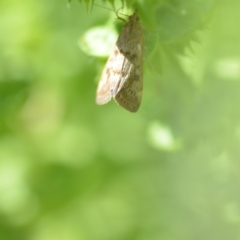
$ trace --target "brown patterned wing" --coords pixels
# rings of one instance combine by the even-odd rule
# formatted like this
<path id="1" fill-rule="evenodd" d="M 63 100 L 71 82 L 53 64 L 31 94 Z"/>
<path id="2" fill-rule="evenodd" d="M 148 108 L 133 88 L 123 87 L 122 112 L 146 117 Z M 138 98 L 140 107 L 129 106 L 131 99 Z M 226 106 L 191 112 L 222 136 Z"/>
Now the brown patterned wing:
<path id="1" fill-rule="evenodd" d="M 110 89 L 110 70 L 108 64 L 110 60 L 110 57 L 107 62 L 102 73 L 102 75 L 98 85 L 96 96 L 96 103 L 100 105 L 105 104 L 111 100 L 112 96 Z"/>
<path id="2" fill-rule="evenodd" d="M 114 99 L 119 105 L 132 112 L 136 112 L 140 105 L 142 96 L 143 82 L 143 58 L 144 42 L 144 38 L 138 15 L 136 10 L 134 14 L 129 17 L 129 20 L 123 28 L 119 37 L 117 41 L 116 45 L 119 51 L 124 58 L 122 62 L 122 73 L 118 89 L 114 96 L 113 94 Z"/>
<path id="3" fill-rule="evenodd" d="M 139 18 L 136 10 L 129 18 L 128 22 L 123 27 L 115 46 L 108 60 L 104 69 L 98 86 L 96 100 L 97 104 L 104 104 L 111 100 L 112 96 L 119 105 L 132 112 L 136 112 L 140 106 L 142 94 L 143 84 L 143 57 L 144 39 L 142 30 L 139 22 Z"/>
<path id="4" fill-rule="evenodd" d="M 115 101 L 121 106 L 128 110 L 128 111 L 135 112 L 137 111 L 140 105 L 142 96 L 143 82 L 143 74 L 142 59 L 140 59 L 136 62 L 132 61 L 130 61 L 126 58 L 125 58 L 122 71 L 123 73 L 122 77 L 120 80 L 118 90 L 117 90 L 115 95 L 113 95 Z"/>
<path id="5" fill-rule="evenodd" d="M 102 75 L 97 89 L 96 100 L 97 104 L 104 104 L 111 100 L 111 99 L 116 91 L 117 92 L 121 78 L 122 74 L 122 69 L 124 60 L 124 56 L 120 53 L 117 47 L 118 46 L 115 46 L 109 57 L 109 58 L 102 73 Z"/>

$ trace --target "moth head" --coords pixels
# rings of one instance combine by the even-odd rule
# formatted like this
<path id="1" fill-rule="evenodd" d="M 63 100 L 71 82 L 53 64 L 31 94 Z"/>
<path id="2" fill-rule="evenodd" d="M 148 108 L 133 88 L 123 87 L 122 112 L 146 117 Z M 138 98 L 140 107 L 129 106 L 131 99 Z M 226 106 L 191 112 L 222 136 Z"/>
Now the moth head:
<path id="1" fill-rule="evenodd" d="M 132 20 L 139 21 L 139 18 L 137 10 L 135 10 L 133 14 L 129 17 L 129 20 Z"/>

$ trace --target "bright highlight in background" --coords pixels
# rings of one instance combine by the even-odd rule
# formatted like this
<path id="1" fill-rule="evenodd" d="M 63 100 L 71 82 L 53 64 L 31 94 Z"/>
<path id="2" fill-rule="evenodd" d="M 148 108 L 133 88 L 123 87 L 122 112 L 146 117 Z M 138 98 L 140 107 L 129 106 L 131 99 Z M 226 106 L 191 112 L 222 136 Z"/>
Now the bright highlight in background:
<path id="1" fill-rule="evenodd" d="M 240 80 L 240 59 L 236 59 L 232 58 L 234 59 L 222 59 L 216 62 L 214 66 L 214 70 L 216 75 L 220 78 L 228 80 Z"/>
<path id="2" fill-rule="evenodd" d="M 94 56 L 103 57 L 107 57 L 109 54 L 116 41 L 117 37 L 117 33 L 114 29 L 107 27 L 96 27 L 94 28 L 89 29 L 91 30 L 86 31 L 82 38 L 79 40 L 78 44 L 81 50 L 85 52 L 86 54 Z"/>
<path id="3" fill-rule="evenodd" d="M 179 142 L 175 140 L 171 130 L 169 127 L 165 126 L 159 122 L 153 122 L 149 125 L 148 132 L 148 138 L 151 145 L 155 148 L 167 151 L 172 151 L 178 149 L 180 146 Z"/>

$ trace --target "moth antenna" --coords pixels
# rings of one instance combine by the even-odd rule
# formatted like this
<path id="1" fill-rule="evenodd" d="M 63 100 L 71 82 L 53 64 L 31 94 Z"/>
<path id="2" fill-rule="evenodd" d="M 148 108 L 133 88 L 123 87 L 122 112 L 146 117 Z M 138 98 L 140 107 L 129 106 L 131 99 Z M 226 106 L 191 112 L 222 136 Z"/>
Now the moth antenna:
<path id="1" fill-rule="evenodd" d="M 125 22 L 128 22 L 126 20 L 120 17 L 119 17 L 118 13 L 119 14 L 118 12 L 123 8 L 118 8 L 120 9 L 116 10 L 116 13 L 115 11 L 117 18 L 118 19 L 119 19 Z M 128 16 L 122 13 L 119 13 L 125 16 Z"/>
<path id="2" fill-rule="evenodd" d="M 92 5 L 99 7 L 100 7 L 107 10 L 114 12 L 115 12 L 115 13 L 117 17 L 117 19 L 121 20 L 125 22 L 128 22 L 123 18 L 118 15 L 120 14 L 125 16 L 129 16 L 128 15 L 121 13 L 118 12 L 122 9 L 124 8 L 122 7 L 117 10 L 114 9 L 116 8 L 112 9 L 107 7 L 104 7 L 95 3 Z"/>

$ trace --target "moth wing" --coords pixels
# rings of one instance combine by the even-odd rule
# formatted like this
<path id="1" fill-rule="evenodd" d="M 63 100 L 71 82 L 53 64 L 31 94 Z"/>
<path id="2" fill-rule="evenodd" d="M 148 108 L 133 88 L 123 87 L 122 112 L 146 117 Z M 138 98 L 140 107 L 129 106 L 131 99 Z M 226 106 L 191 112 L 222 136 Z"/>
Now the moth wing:
<path id="1" fill-rule="evenodd" d="M 110 91 L 111 91 L 113 98 L 116 94 L 120 89 L 125 79 L 124 75 L 127 73 L 124 71 L 125 59 L 124 55 L 120 53 L 118 48 L 116 46 L 114 53 L 115 51 L 115 57 L 111 65 L 111 74 L 110 80 L 111 78 L 110 87 Z"/>
<path id="2" fill-rule="evenodd" d="M 96 96 L 96 103 L 100 105 L 105 104 L 111 100 L 112 96 L 110 89 L 110 71 L 109 66 L 110 56 L 104 68 L 99 82 L 98 85 Z"/>
<path id="3" fill-rule="evenodd" d="M 137 12 L 136 10 L 129 18 L 128 22 L 124 26 L 122 29 L 115 46 L 108 60 L 104 69 L 98 86 L 96 100 L 97 104 L 104 104 L 111 100 L 112 96 L 119 105 L 132 112 L 136 112 L 140 106 L 142 94 L 143 82 L 143 58 L 144 38 Z"/>
<path id="4" fill-rule="evenodd" d="M 139 58 L 139 61 L 132 61 L 125 57 L 123 62 L 123 66 L 122 71 L 123 73 L 119 83 L 118 90 L 117 90 L 115 95 L 113 96 L 115 101 L 121 106 L 128 110 L 128 111 L 135 112 L 137 111 L 140 105 L 142 96 L 143 82 L 143 63 L 142 58 Z"/>
<path id="5" fill-rule="evenodd" d="M 119 83 L 121 79 L 123 64 L 124 60 L 124 56 L 120 53 L 118 48 L 116 47 L 118 46 L 114 46 L 114 48 L 111 53 L 105 66 L 101 76 L 97 90 L 96 99 L 96 103 L 101 105 L 106 103 L 110 101 L 114 94 L 117 90 L 119 86 Z"/>

